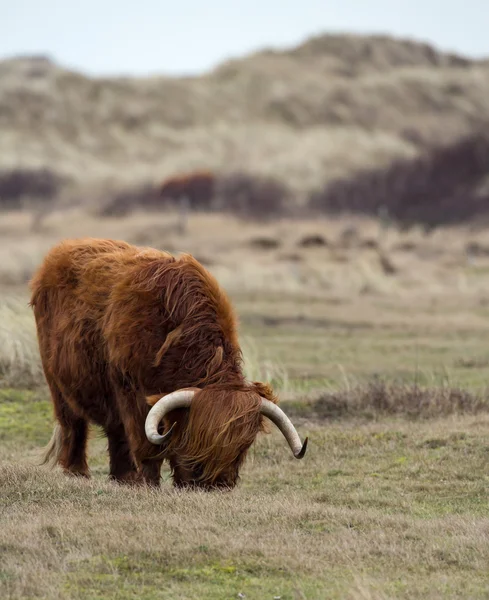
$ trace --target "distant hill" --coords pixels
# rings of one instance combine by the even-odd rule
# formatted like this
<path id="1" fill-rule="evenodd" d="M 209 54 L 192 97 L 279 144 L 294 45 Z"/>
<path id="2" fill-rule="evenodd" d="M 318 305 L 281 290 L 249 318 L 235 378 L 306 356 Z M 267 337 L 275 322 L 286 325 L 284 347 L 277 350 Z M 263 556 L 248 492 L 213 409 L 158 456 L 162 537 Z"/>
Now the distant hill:
<path id="1" fill-rule="evenodd" d="M 451 143 L 465 135 L 489 127 L 489 63 L 441 52 L 426 44 L 377 36 L 323 35 L 284 51 L 264 50 L 244 58 L 229 61 L 201 77 L 93 78 L 63 68 L 44 57 L 20 57 L 0 62 L 0 168 L 48 167 L 59 175 L 71 177 L 76 185 L 154 181 L 183 170 L 209 168 L 221 171 L 236 169 L 278 177 L 301 195 L 330 181 L 367 168 L 381 168 L 396 160 L 414 158 L 423 151 L 439 144 Z"/>

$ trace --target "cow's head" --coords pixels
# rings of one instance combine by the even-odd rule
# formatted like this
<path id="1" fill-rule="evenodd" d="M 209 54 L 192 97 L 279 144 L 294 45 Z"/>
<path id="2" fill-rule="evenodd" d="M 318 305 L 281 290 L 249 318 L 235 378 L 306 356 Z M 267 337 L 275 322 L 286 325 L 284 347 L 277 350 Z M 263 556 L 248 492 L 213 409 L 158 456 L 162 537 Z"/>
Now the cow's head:
<path id="1" fill-rule="evenodd" d="M 149 441 L 164 448 L 164 456 L 169 459 L 175 485 L 179 487 L 193 486 L 206 489 L 229 489 L 235 486 L 246 454 L 259 432 L 265 429 L 264 417 L 268 417 L 282 432 L 296 458 L 302 458 L 306 450 L 308 438 L 302 443 L 291 421 L 279 407 L 259 393 L 270 388 L 256 382 L 249 387 L 211 386 L 201 389 L 178 390 L 157 400 L 148 414 L 145 426 L 146 434 Z M 165 432 L 160 434 L 162 427 Z"/>

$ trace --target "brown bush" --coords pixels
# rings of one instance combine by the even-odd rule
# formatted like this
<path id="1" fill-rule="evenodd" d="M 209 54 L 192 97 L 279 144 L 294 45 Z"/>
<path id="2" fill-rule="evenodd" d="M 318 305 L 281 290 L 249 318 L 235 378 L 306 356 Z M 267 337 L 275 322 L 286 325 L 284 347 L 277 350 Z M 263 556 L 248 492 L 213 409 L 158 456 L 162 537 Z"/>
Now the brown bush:
<path id="1" fill-rule="evenodd" d="M 402 224 L 426 223 L 429 227 L 441 224 L 453 224 L 471 219 L 484 213 L 489 213 L 489 195 L 478 193 L 478 187 L 489 172 L 489 135 L 473 134 L 450 145 L 435 149 L 416 159 L 396 161 L 387 168 L 359 172 L 350 178 L 335 180 L 321 190 L 310 195 L 309 206 L 312 211 L 329 213 L 356 212 L 377 216 L 384 206 L 390 217 Z"/>
<path id="2" fill-rule="evenodd" d="M 159 193 L 160 200 L 164 204 L 173 203 L 178 204 L 183 199 L 187 200 L 191 210 L 208 210 L 212 208 L 215 192 L 216 177 L 211 171 L 203 171 L 201 172 L 193 172 L 171 177 L 164 181 L 160 188 Z"/>

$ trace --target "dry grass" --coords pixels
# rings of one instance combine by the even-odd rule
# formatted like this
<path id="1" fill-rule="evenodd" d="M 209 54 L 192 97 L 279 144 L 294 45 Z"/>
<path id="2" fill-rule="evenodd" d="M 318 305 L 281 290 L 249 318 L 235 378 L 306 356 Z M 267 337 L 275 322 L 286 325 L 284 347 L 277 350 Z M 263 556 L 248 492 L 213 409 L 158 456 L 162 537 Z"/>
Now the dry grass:
<path id="1" fill-rule="evenodd" d="M 484 369 L 489 360 L 484 341 L 488 333 L 486 284 L 489 262 L 487 233 L 466 228 L 444 228 L 427 235 L 419 227 L 403 232 L 392 228 L 385 230 L 375 220 L 355 217 L 309 221 L 285 220 L 258 225 L 219 215 L 191 215 L 186 233 L 179 234 L 177 213 L 153 214 L 135 213 L 123 219 L 101 219 L 77 208 L 48 214 L 40 230 L 32 234 L 30 213 L 5 213 L 0 226 L 0 285 L 5 294 L 1 303 L 3 340 L 9 339 L 11 323 L 23 322 L 21 341 L 3 343 L 0 349 L 2 365 L 24 364 L 15 358 L 19 352 L 27 357 L 25 364 L 32 362 L 34 331 L 26 284 L 49 248 L 62 238 L 83 236 L 108 237 L 179 252 L 190 251 L 216 275 L 236 302 L 244 335 L 253 341 L 249 353 L 260 357 L 253 362 L 287 392 L 347 381 L 350 388 L 383 374 L 412 383 L 418 375 L 421 385 L 484 386 Z M 20 380 L 16 374 L 6 377 L 9 384 Z M 26 381 L 35 381 L 37 376 L 26 375 Z M 371 337 L 375 336 L 375 349 L 371 350 Z M 303 242 L 320 239 L 321 243 Z"/>
<path id="2" fill-rule="evenodd" d="M 394 384 L 390 382 L 373 380 L 366 385 L 334 391 L 324 391 L 315 396 L 311 394 L 309 400 L 289 404 L 288 413 L 292 416 L 324 420 L 352 418 L 361 419 L 381 419 L 392 415 L 406 417 L 410 419 L 423 419 L 454 415 L 489 413 L 489 397 L 487 392 L 481 395 L 462 389 L 446 387 L 421 387 L 414 384 Z"/>
<path id="3" fill-rule="evenodd" d="M 489 120 L 486 98 L 488 91 L 487 64 L 444 55 L 424 46 L 379 38 L 325 36 L 290 51 L 260 54 L 226 64 L 201 78 L 91 79 L 46 62 L 25 59 L 0 62 L 0 107 L 2 134 L 0 141 L 0 167 L 33 168 L 56 165 L 56 170 L 80 183 L 108 181 L 157 181 L 176 172 L 202 168 L 218 170 L 238 169 L 282 179 L 300 195 L 332 178 L 341 177 L 357 169 L 385 165 L 395 158 L 414 156 L 420 146 L 451 140 Z"/>
<path id="4" fill-rule="evenodd" d="M 232 493 L 179 493 L 171 490 L 167 481 L 160 492 L 122 488 L 106 483 L 106 459 L 101 442 L 92 443 L 93 482 L 81 482 L 28 465 L 33 455 L 11 438 L 0 462 L 1 499 L 0 504 L 0 592 L 3 598 L 175 598 L 236 598 L 240 593 L 249 598 L 349 598 L 368 597 L 403 598 L 486 598 L 489 524 L 486 513 L 487 481 L 484 440 L 489 422 L 480 418 L 463 418 L 413 425 L 386 421 L 373 425 L 331 425 L 327 428 L 309 427 L 311 451 L 307 459 L 299 463 L 289 456 L 279 435 L 262 438 L 248 461 L 240 488 Z"/>
<path id="5" fill-rule="evenodd" d="M 2 214 L 0 229 L 0 593 L 1 599 L 251 598 L 354 598 L 486 598 L 489 592 L 487 434 L 489 427 L 487 392 L 489 236 L 486 231 L 460 227 L 433 231 L 385 229 L 376 220 L 346 216 L 334 220 L 278 221 L 257 225 L 218 215 L 191 215 L 187 231 L 180 234 L 177 214 L 133 214 L 121 219 L 101 219 L 93 202 L 70 207 L 66 198 L 33 226 L 32 212 Z M 411 157 L 434 142 L 449 141 L 489 120 L 487 66 L 438 53 L 424 46 L 387 39 L 322 37 L 287 52 L 266 52 L 226 64 L 206 76 L 194 79 L 92 80 L 39 60 L 0 62 L 0 168 L 52 166 L 86 188 L 89 199 L 113 184 L 158 181 L 177 171 L 208 167 L 225 173 L 238 170 L 276 177 L 293 189 L 298 204 L 310 189 L 361 168 L 387 165 L 395 158 Z M 248 377 L 271 380 L 303 435 L 310 435 L 310 448 L 303 462 L 292 458 L 279 433 L 261 437 L 251 451 L 239 488 L 230 493 L 173 492 L 166 467 L 160 492 L 109 485 L 106 443 L 98 434 L 90 440 L 91 481 L 78 481 L 35 465 L 52 429 L 52 411 L 42 374 L 26 283 L 50 246 L 63 237 L 109 237 L 175 251 L 189 251 L 206 264 L 231 295 L 238 309 Z"/>
<path id="6" fill-rule="evenodd" d="M 45 381 L 39 354 L 34 321 L 25 301 L 15 297 L 0 298 L 0 386 L 5 387 L 17 387 L 23 389 L 28 389 L 42 386 Z"/>
<path id="7" fill-rule="evenodd" d="M 386 231 L 377 220 L 347 215 L 339 218 L 307 220 L 284 219 L 264 224 L 250 223 L 218 214 L 198 214 L 190 216 L 188 230 L 181 235 L 178 215 L 170 211 L 162 213 L 136 212 L 123 219 L 113 218 L 102 219 L 82 208 L 60 208 L 47 215 L 38 231 L 31 232 L 32 213 L 3 213 L 0 225 L 0 285 L 13 286 L 26 283 L 50 246 L 63 237 L 91 236 L 124 239 L 140 245 L 149 245 L 174 251 L 189 251 L 206 261 L 227 288 L 233 290 L 264 290 L 343 294 L 365 292 L 392 294 L 401 290 L 404 295 L 421 288 L 426 296 L 452 288 L 457 292 L 468 285 L 477 293 L 484 285 L 483 279 L 474 276 L 477 270 L 484 269 L 488 258 L 483 249 L 489 247 L 489 238 L 484 230 L 476 231 L 468 227 L 442 228 L 427 236 L 420 226 L 403 233 L 392 227 Z M 319 236 L 328 241 L 326 245 L 303 245 L 307 236 Z M 386 259 L 394 266 L 396 277 L 389 277 L 383 264 Z M 266 240 L 266 247 L 255 240 Z"/>
<path id="8" fill-rule="evenodd" d="M 39 232 L 30 233 L 30 214 L 7 214 L 1 223 L 0 264 L 0 588 L 0 598 L 126 599 L 181 598 L 312 598 L 486 598 L 488 593 L 487 436 L 489 429 L 487 383 L 489 316 L 486 291 L 489 266 L 487 233 L 466 228 L 444 229 L 426 235 L 421 229 L 384 231 L 374 220 L 352 218 L 253 225 L 217 215 L 192 215 L 185 236 L 175 233 L 176 215 L 135 214 L 123 219 L 99 219 L 77 210 L 49 214 Z M 52 429 L 52 411 L 39 366 L 33 318 L 28 305 L 25 281 L 51 245 L 61 238 L 83 235 L 120 238 L 178 251 L 187 250 L 202 258 L 232 295 L 238 309 L 248 377 L 272 380 L 303 436 L 310 436 L 310 447 L 304 461 L 294 461 L 279 434 L 261 436 L 249 455 L 239 488 L 227 495 L 173 492 L 166 467 L 160 492 L 120 487 L 107 483 L 108 463 L 106 443 L 96 431 L 90 442 L 89 461 L 94 479 L 88 482 L 70 479 L 35 465 Z M 388 274 L 379 261 L 379 248 L 397 269 Z M 304 239 L 320 239 L 328 243 L 305 243 Z M 257 239 L 274 241 L 257 245 Z"/>

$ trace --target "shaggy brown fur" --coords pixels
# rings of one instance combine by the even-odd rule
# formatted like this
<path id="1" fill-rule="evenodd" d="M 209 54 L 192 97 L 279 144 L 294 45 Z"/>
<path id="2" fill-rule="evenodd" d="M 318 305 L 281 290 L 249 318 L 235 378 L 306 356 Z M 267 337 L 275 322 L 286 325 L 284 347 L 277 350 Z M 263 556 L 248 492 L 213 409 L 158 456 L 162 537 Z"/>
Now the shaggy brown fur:
<path id="1" fill-rule="evenodd" d="M 119 481 L 158 484 L 162 459 L 169 460 L 176 485 L 234 486 L 247 451 L 264 424 L 259 411 L 261 395 L 274 402 L 278 401 L 269 386 L 245 381 L 234 313 L 231 304 L 212 276 L 191 256 L 174 257 L 167 253 L 147 248 L 138 248 L 121 241 L 87 239 L 63 242 L 49 252 L 31 284 L 34 311 L 43 366 L 51 392 L 58 426 L 45 456 L 53 458 L 69 473 L 89 476 L 86 454 L 87 425 L 91 421 L 103 427 L 108 438 L 111 477 Z M 188 387 L 198 388 L 190 410 L 177 410 L 165 417 L 165 428 L 177 422 L 170 444 L 163 449 L 147 442 L 143 426 L 150 406 L 165 393 Z"/>

